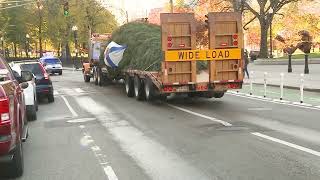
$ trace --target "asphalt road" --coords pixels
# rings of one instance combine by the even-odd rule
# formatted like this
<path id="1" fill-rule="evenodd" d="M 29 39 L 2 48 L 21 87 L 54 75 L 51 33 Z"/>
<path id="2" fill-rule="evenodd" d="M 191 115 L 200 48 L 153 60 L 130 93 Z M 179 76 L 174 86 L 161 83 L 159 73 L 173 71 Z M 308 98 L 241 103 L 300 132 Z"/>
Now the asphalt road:
<path id="1" fill-rule="evenodd" d="M 146 179 L 177 180 L 199 179 L 222 180 L 320 180 L 320 109 L 298 107 L 267 102 L 231 95 L 227 95 L 221 99 L 190 99 L 182 97 L 174 97 L 165 102 L 150 103 L 137 101 L 133 98 L 126 97 L 122 85 L 112 85 L 101 87 L 96 86 L 92 83 L 84 83 L 80 72 L 64 71 L 63 76 L 53 76 L 56 101 L 52 104 L 42 102 L 39 108 L 38 120 L 30 123 L 31 127 L 29 140 L 24 144 L 25 166 L 25 172 L 21 180 L 120 180 L 142 180 Z"/>

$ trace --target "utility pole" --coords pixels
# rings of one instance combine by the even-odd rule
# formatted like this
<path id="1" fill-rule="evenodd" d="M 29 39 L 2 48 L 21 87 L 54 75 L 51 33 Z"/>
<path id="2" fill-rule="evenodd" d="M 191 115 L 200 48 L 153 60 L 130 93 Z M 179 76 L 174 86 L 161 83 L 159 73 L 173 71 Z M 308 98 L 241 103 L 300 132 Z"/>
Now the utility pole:
<path id="1" fill-rule="evenodd" d="M 170 0 L 170 12 L 173 13 L 173 0 Z"/>

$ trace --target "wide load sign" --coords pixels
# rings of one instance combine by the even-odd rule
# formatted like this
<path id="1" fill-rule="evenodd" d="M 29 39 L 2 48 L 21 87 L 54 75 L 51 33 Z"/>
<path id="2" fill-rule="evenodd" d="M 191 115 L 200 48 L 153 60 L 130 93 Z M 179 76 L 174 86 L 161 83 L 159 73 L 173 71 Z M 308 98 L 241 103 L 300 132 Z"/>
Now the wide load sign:
<path id="1" fill-rule="evenodd" d="M 194 61 L 201 60 L 205 61 L 212 60 L 217 60 L 236 59 L 241 59 L 241 49 L 215 49 L 213 50 L 189 50 L 169 51 L 165 51 L 165 61 Z"/>

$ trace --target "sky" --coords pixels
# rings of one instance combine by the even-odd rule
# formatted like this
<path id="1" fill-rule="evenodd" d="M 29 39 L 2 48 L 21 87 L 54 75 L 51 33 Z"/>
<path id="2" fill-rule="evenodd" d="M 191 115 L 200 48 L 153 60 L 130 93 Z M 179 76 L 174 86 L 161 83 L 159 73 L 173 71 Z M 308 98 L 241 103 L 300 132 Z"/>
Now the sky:
<path id="1" fill-rule="evenodd" d="M 164 7 L 165 3 L 169 2 L 169 0 L 99 0 L 101 1 L 109 6 L 109 8 L 112 7 L 114 12 L 113 14 L 117 17 L 118 21 L 123 21 L 124 13 L 126 11 L 128 12 L 129 20 L 132 20 L 137 18 L 146 17 L 150 10 L 151 9 L 155 8 Z"/>

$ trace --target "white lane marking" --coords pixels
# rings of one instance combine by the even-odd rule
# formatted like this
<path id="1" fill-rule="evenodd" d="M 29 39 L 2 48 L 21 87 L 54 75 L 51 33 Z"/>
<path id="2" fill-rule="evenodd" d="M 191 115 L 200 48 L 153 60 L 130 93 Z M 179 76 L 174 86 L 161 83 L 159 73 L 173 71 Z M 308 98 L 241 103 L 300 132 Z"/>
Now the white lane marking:
<path id="1" fill-rule="evenodd" d="M 283 101 L 285 102 L 270 101 L 263 98 L 260 98 L 248 95 L 243 95 L 237 94 L 233 92 L 231 93 L 232 92 L 227 92 L 226 94 L 240 97 L 245 98 L 256 100 L 267 102 L 278 104 L 297 107 L 308 109 L 315 110 L 320 110 L 320 106 L 312 106 L 314 107 L 304 106 L 300 104 L 302 103 L 296 104 L 292 104 L 294 103 Z"/>
<path id="2" fill-rule="evenodd" d="M 298 145 L 285 141 L 279 139 L 266 135 L 262 134 L 258 132 L 255 132 L 251 133 L 251 134 L 268 140 L 282 144 L 295 149 L 306 152 L 307 153 L 317 156 L 319 156 L 320 158 L 320 152 L 314 150 Z"/>
<path id="3" fill-rule="evenodd" d="M 69 103 L 67 99 L 63 96 L 60 97 L 64 100 L 64 101 L 69 110 L 72 114 L 73 117 L 78 117 L 78 115 Z"/>
<path id="4" fill-rule="evenodd" d="M 273 109 L 271 108 L 257 107 L 259 108 L 248 108 L 249 111 L 270 111 Z"/>
<path id="5" fill-rule="evenodd" d="M 105 168 L 104 166 L 104 171 L 107 176 L 108 176 L 108 180 L 118 180 L 117 176 L 116 175 L 111 166 L 106 166 Z"/>
<path id="6" fill-rule="evenodd" d="M 80 88 L 75 88 L 74 90 L 78 93 L 84 93 L 85 91 Z"/>
<path id="7" fill-rule="evenodd" d="M 112 167 L 109 165 L 110 163 L 106 161 L 106 156 L 103 154 L 101 154 L 101 148 L 98 146 L 97 145 L 88 132 L 83 132 L 84 135 L 80 142 L 82 143 L 80 144 L 87 146 L 91 145 L 90 148 L 94 154 L 103 170 L 105 174 L 108 178 L 108 180 L 118 180 L 118 178 L 115 173 Z M 82 144 L 85 142 L 87 144 Z"/>
<path id="8" fill-rule="evenodd" d="M 55 89 L 53 94 L 55 95 L 59 95 L 59 92 L 56 90 Z"/>
<path id="9" fill-rule="evenodd" d="M 225 126 L 232 126 L 232 124 L 222 120 L 217 119 L 213 117 L 208 116 L 195 112 L 192 111 L 184 108 L 179 107 L 174 105 L 168 104 L 168 106 L 169 106 L 176 109 L 180 110 L 193 115 L 197 116 L 213 121 L 221 124 Z"/>
<path id="10" fill-rule="evenodd" d="M 209 179 L 206 175 L 187 162 L 177 154 L 158 142 L 148 136 L 143 132 L 133 126 L 127 121 L 114 114 L 109 108 L 98 103 L 88 96 L 83 96 L 75 99 L 82 108 L 96 116 L 101 123 L 110 133 L 115 141 L 120 145 L 121 149 L 131 157 L 152 179 L 196 179 L 200 180 L 205 179 Z"/>
<path id="11" fill-rule="evenodd" d="M 98 146 L 92 146 L 91 149 L 93 151 L 101 151 L 100 147 Z"/>
<path id="12" fill-rule="evenodd" d="M 97 119 L 95 118 L 80 118 L 78 119 L 74 119 L 66 121 L 69 123 L 81 123 L 85 122 L 94 121 Z"/>

